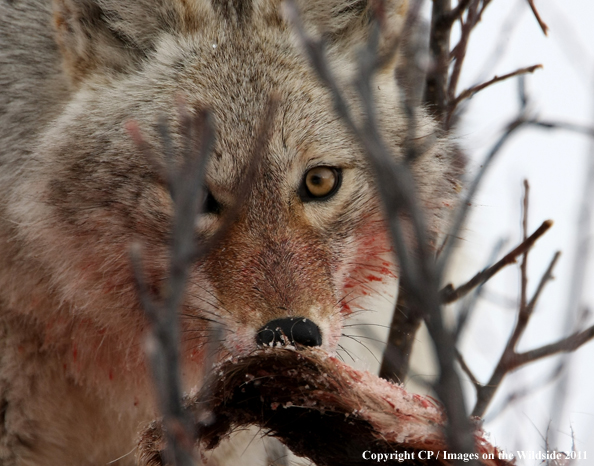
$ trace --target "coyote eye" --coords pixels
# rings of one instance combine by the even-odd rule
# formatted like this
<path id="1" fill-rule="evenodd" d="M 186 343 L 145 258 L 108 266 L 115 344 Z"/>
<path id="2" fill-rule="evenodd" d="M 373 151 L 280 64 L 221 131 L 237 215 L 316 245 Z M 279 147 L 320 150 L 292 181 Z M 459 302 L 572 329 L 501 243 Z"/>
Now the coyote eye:
<path id="1" fill-rule="evenodd" d="M 342 171 L 337 167 L 319 166 L 313 168 L 306 172 L 300 190 L 300 194 L 301 198 L 304 202 L 318 200 L 323 200 L 328 198 L 335 194 L 341 185 L 342 177 Z"/>
<path id="2" fill-rule="evenodd" d="M 205 214 L 220 214 L 222 206 L 214 197 L 210 190 L 206 189 L 205 188 L 205 192 L 203 204 L 201 212 Z"/>

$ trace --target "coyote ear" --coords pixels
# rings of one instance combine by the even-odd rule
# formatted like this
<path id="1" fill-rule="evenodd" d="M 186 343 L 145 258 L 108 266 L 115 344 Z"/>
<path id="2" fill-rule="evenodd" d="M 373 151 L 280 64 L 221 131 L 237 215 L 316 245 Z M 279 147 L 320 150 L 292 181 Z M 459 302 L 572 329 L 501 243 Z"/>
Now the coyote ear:
<path id="1" fill-rule="evenodd" d="M 168 0 L 53 0 L 54 24 L 56 31 L 56 39 L 62 54 L 65 68 L 74 83 L 78 83 L 91 74 L 96 73 L 124 72 L 137 66 L 141 60 L 153 51 L 159 35 L 164 32 L 169 32 L 185 27 L 193 27 L 198 20 L 199 7 L 192 4 L 184 7 L 185 2 Z M 192 18 L 195 24 L 189 24 L 188 18 Z"/>
<path id="2" fill-rule="evenodd" d="M 123 71 L 135 62 L 135 52 L 138 48 L 129 37 L 114 30 L 110 27 L 109 20 L 104 10 L 96 0 L 54 0 L 54 26 L 56 30 L 56 40 L 61 51 L 65 70 L 75 84 L 81 81 L 90 74 L 97 72 L 107 72 L 108 70 Z"/>
<path id="3" fill-rule="evenodd" d="M 371 22 L 374 13 L 373 9 L 378 8 L 382 15 L 382 44 L 399 34 L 406 15 L 408 0 L 299 0 L 298 4 L 306 22 L 315 27 L 317 33 L 325 35 L 332 44 L 338 47 L 340 52 L 348 52 L 353 46 L 362 44 L 366 39 L 370 30 Z"/>

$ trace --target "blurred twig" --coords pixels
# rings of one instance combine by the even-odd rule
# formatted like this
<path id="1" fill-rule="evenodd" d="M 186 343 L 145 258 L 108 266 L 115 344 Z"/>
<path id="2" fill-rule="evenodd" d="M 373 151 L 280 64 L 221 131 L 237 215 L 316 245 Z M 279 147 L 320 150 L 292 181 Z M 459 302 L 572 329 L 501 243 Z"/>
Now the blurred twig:
<path id="1" fill-rule="evenodd" d="M 175 466 L 194 466 L 192 450 L 194 442 L 194 433 L 192 421 L 183 407 L 179 349 L 180 333 L 178 311 L 185 295 L 184 291 L 189 273 L 189 267 L 196 255 L 195 232 L 195 220 L 202 198 L 200 194 L 207 161 L 214 144 L 214 128 L 211 114 L 200 110 L 196 116 L 191 116 L 183 107 L 179 110 L 183 141 L 181 166 L 175 167 L 169 153 L 166 161 L 168 165 L 167 176 L 174 207 L 170 264 L 166 286 L 159 297 L 152 297 L 143 272 L 140 247 L 136 245 L 131 252 L 132 265 L 142 305 L 152 327 L 147 346 L 147 354 L 155 385 L 158 404 L 163 415 L 163 423 L 166 433 L 168 462 Z M 138 148 L 152 159 L 156 160 L 134 125 L 129 126 Z M 170 133 L 165 126 L 161 126 L 161 137 L 164 151 L 171 151 L 173 146 Z"/>

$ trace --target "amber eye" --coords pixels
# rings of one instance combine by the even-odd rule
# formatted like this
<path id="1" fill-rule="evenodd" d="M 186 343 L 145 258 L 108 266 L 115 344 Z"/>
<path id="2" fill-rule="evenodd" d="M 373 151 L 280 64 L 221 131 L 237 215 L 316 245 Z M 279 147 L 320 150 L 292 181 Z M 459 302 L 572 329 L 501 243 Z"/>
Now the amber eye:
<path id="1" fill-rule="evenodd" d="M 339 168 L 323 166 L 319 166 L 309 170 L 305 175 L 300 192 L 301 197 L 303 201 L 322 200 L 326 199 L 335 194 L 339 188 L 342 180 L 342 173 Z"/>

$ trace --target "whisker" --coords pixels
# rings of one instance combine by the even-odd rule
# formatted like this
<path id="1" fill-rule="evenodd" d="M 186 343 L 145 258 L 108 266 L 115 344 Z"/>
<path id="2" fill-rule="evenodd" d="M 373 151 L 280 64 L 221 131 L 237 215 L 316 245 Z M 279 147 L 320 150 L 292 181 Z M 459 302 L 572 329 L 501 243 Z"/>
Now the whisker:
<path id="1" fill-rule="evenodd" d="M 371 337 L 363 335 L 350 335 L 342 333 L 341 335 L 347 337 L 357 338 L 361 338 L 373 341 L 379 343 L 383 345 L 386 345 L 387 343 L 386 341 Z"/>
<path id="2" fill-rule="evenodd" d="M 381 324 L 369 323 L 355 323 L 351 324 L 347 324 L 343 325 L 343 328 L 355 327 L 360 326 L 374 326 L 384 328 L 391 328 L 390 326 Z"/>
<path id="3" fill-rule="evenodd" d="M 343 346 L 339 344 L 338 343 L 338 347 L 350 357 L 353 362 L 355 362 L 355 359 L 349 351 Z M 341 359 L 344 363 L 344 358 L 341 357 Z M 338 353 L 337 354 L 338 356 Z"/>
<path id="4" fill-rule="evenodd" d="M 373 351 L 370 350 L 368 346 L 363 343 L 355 338 L 349 335 L 343 334 L 344 337 L 351 339 L 359 344 L 365 348 L 373 357 L 376 361 L 376 362 L 380 363 L 380 362 Z"/>

